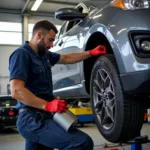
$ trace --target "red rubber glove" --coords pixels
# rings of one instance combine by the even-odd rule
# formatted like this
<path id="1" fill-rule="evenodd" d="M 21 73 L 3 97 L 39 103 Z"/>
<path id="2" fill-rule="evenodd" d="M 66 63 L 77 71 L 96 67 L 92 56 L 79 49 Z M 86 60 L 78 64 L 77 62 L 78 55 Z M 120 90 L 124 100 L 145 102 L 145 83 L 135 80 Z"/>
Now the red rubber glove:
<path id="1" fill-rule="evenodd" d="M 100 45 L 95 48 L 91 50 L 89 50 L 89 54 L 92 56 L 98 56 L 99 55 L 106 54 L 106 47 L 101 45 Z"/>
<path id="2" fill-rule="evenodd" d="M 55 112 L 61 112 L 59 113 L 63 112 L 67 112 L 66 111 L 68 108 L 67 104 L 65 100 L 54 99 L 53 101 L 49 102 L 46 103 L 45 111 L 54 113 Z"/>

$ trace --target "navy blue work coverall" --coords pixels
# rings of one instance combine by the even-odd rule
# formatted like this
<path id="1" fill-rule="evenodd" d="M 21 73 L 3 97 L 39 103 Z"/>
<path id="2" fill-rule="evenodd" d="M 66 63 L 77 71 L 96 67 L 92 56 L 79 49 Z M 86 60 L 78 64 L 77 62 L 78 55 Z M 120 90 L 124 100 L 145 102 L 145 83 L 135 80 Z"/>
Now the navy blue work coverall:
<path id="1" fill-rule="evenodd" d="M 44 146 L 64 150 L 93 150 L 93 142 L 91 138 L 86 134 L 80 130 L 76 129 L 68 133 L 53 121 L 51 113 L 46 112 L 43 110 L 32 108 L 18 101 L 17 108 L 19 109 L 23 108 L 23 111 L 19 115 L 17 121 L 17 127 L 21 135 L 25 138 L 26 144 L 26 150 L 38 150 L 39 145 L 43 145 L 43 148 L 39 149 L 44 150 L 44 147 Z M 10 80 L 15 79 L 19 79 L 25 81 L 25 87 L 38 97 L 39 97 L 47 101 L 50 101 L 54 99 L 53 92 L 51 66 L 53 66 L 57 63 L 60 58 L 60 55 L 56 53 L 48 52 L 42 57 L 38 56 L 32 48 L 28 45 L 27 41 L 23 46 L 15 50 L 12 54 L 9 59 Z"/>

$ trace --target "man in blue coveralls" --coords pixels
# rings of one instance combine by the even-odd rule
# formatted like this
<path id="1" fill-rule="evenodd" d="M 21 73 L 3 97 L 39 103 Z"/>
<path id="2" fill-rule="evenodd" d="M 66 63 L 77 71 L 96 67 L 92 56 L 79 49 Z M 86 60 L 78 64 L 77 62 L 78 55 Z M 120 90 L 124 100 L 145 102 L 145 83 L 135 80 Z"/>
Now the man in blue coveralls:
<path id="1" fill-rule="evenodd" d="M 67 132 L 65 131 L 53 121 L 51 113 L 60 112 L 60 113 L 64 112 L 68 109 L 66 101 L 57 99 L 53 95 L 53 90 L 52 79 L 51 66 L 53 66 L 57 63 L 58 64 L 70 64 L 79 62 L 88 58 L 91 56 L 97 56 L 101 54 L 105 54 L 107 52 L 101 50 L 101 46 L 98 46 L 92 50 L 79 53 L 63 54 L 59 54 L 50 52 L 49 50 L 53 45 L 57 31 L 56 27 L 50 22 L 46 20 L 38 21 L 34 26 L 31 40 L 29 42 L 25 42 L 24 45 L 14 51 L 10 57 L 9 62 L 10 80 L 10 84 L 12 97 L 18 100 L 17 108 L 19 109 L 19 114 L 17 122 L 17 127 L 21 135 L 25 138 L 26 144 L 26 150 L 43 150 L 47 149 L 54 148 L 65 150 L 71 149 L 74 150 L 93 150 L 93 141 L 88 135 L 81 131 L 75 128 L 72 132 Z"/>

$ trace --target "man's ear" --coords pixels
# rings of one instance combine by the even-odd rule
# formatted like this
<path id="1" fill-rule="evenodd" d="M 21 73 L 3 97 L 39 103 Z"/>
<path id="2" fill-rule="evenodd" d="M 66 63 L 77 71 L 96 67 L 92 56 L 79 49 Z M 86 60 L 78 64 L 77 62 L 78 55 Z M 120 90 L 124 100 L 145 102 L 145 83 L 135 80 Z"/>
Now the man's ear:
<path id="1" fill-rule="evenodd" d="M 38 30 L 37 35 L 38 39 L 41 39 L 42 35 L 43 34 L 39 31 Z"/>

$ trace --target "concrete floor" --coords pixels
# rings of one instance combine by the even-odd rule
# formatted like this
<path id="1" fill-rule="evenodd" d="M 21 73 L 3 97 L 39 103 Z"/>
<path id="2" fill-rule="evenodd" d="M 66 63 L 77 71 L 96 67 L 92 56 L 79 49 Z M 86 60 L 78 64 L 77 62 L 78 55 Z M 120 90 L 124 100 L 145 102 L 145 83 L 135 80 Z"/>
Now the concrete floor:
<path id="1" fill-rule="evenodd" d="M 8 129 L 0 133 L 0 150 L 24 150 L 24 141 L 22 137 L 18 134 L 17 129 Z M 113 144 L 105 140 L 100 134 L 97 128 L 94 124 L 85 124 L 85 126 L 81 128 L 81 127 L 78 128 L 85 132 L 91 136 L 94 142 L 95 148 L 94 146 L 94 150 L 107 150 L 104 147 L 105 143 L 109 145 L 110 146 L 115 144 Z M 150 124 L 144 124 L 143 129 L 142 127 L 141 135 L 148 135 L 150 139 Z M 116 147 L 119 149 L 117 150 L 131 150 L 130 145 L 127 146 L 120 147 Z M 143 144 L 143 150 L 150 150 L 150 144 Z"/>

